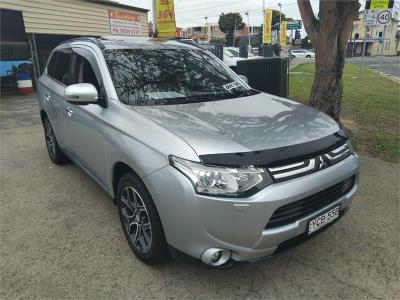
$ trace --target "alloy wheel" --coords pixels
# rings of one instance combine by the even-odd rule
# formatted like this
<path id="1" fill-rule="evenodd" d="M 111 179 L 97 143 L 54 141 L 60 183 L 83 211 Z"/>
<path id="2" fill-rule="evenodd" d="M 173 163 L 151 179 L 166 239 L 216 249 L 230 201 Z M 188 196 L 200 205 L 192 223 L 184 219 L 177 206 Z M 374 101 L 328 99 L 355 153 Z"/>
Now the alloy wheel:
<path id="1" fill-rule="evenodd" d="M 142 253 L 146 253 L 150 250 L 152 243 L 152 232 L 150 220 L 146 206 L 137 190 L 129 186 L 124 188 L 121 194 L 121 212 L 123 223 L 124 228 L 130 241 L 138 251 Z"/>
<path id="2" fill-rule="evenodd" d="M 50 122 L 46 121 L 45 124 L 45 134 L 46 144 L 49 151 L 50 156 L 53 158 L 55 157 L 56 151 L 56 146 L 55 141 L 56 141 L 53 129 L 52 128 Z"/>

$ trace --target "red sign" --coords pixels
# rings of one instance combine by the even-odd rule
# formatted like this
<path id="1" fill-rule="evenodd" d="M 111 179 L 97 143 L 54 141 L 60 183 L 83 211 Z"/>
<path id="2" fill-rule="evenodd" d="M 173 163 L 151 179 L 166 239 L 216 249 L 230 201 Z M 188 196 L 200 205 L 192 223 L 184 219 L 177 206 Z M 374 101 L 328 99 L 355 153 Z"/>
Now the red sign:
<path id="1" fill-rule="evenodd" d="M 140 15 L 134 13 L 122 11 L 112 10 L 108 10 L 108 14 L 110 19 L 116 19 L 134 22 L 140 22 Z"/>
<path id="2" fill-rule="evenodd" d="M 183 37 L 183 28 L 181 28 L 177 27 L 176 30 L 176 37 Z"/>
<path id="3" fill-rule="evenodd" d="M 141 16 L 134 13 L 124 11 L 112 10 L 108 10 L 110 29 L 111 33 L 116 35 L 120 35 L 141 36 L 141 22 L 140 24 Z"/>

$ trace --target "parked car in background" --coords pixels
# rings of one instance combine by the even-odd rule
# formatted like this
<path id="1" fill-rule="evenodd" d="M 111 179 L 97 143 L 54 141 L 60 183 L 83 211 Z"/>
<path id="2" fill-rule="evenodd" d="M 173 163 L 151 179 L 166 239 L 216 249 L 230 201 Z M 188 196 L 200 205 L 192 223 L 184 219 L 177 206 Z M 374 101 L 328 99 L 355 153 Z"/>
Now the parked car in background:
<path id="1" fill-rule="evenodd" d="M 224 57 L 224 63 L 230 67 L 234 69 L 237 65 L 237 61 L 241 60 L 248 59 L 260 58 L 260 56 L 257 56 L 250 52 L 248 54 L 248 58 L 244 58 L 240 57 L 240 53 L 239 48 L 233 47 L 224 47 L 224 53 L 223 51 Z"/>
<path id="2" fill-rule="evenodd" d="M 38 83 L 38 98 L 46 145 L 50 159 L 57 165 L 70 160 L 80 167 L 116 201 L 121 226 L 129 245 L 138 258 L 149 264 L 161 263 L 171 254 L 176 257 L 184 255 L 215 268 L 226 267 L 241 261 L 255 261 L 267 258 L 300 241 L 310 238 L 338 220 L 347 210 L 358 187 L 358 158 L 352 148 L 347 135 L 333 119 L 321 112 L 296 102 L 254 90 L 248 86 L 244 80 L 208 51 L 176 41 L 164 41 L 148 39 L 80 38 L 64 42 L 53 50 L 48 63 Z M 82 194 L 81 201 L 87 201 Z"/>
<path id="3" fill-rule="evenodd" d="M 233 47 L 225 47 L 226 50 L 230 52 L 230 53 L 236 57 L 239 57 L 240 56 L 240 52 L 239 48 Z M 254 57 L 256 56 L 253 53 L 249 52 L 248 55 L 249 58 Z"/>
<path id="4" fill-rule="evenodd" d="M 315 58 L 315 53 L 308 50 L 303 49 L 299 49 L 297 50 L 292 50 L 291 53 L 292 57 L 295 58 Z"/>
<path id="5" fill-rule="evenodd" d="M 240 60 L 244 60 L 246 58 L 243 58 L 239 57 L 239 54 L 232 50 L 225 47 L 224 46 L 223 53 L 223 61 L 227 66 L 233 68 L 234 70 L 237 66 L 237 62 Z"/>

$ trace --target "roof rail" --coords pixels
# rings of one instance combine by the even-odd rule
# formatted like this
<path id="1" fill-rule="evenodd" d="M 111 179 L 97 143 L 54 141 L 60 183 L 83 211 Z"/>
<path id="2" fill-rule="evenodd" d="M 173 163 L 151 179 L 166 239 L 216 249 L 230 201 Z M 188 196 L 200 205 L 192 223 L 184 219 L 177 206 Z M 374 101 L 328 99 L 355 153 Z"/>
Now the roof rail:
<path id="1" fill-rule="evenodd" d="M 79 38 L 75 38 L 67 40 L 66 40 L 60 43 L 61 44 L 75 42 L 84 41 L 91 42 L 98 46 L 100 49 L 104 49 L 105 48 L 104 45 L 99 38 L 93 37 L 77 37 Z"/>

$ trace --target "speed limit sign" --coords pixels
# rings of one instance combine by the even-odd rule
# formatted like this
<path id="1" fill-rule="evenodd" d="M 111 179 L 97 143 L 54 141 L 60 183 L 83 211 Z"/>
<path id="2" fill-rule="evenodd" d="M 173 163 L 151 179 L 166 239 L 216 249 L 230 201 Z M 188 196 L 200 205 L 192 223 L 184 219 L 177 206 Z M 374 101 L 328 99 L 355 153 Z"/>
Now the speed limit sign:
<path id="1" fill-rule="evenodd" d="M 378 14 L 377 20 L 379 24 L 384 25 L 390 22 L 392 18 L 392 15 L 390 11 L 388 10 L 384 10 Z"/>

